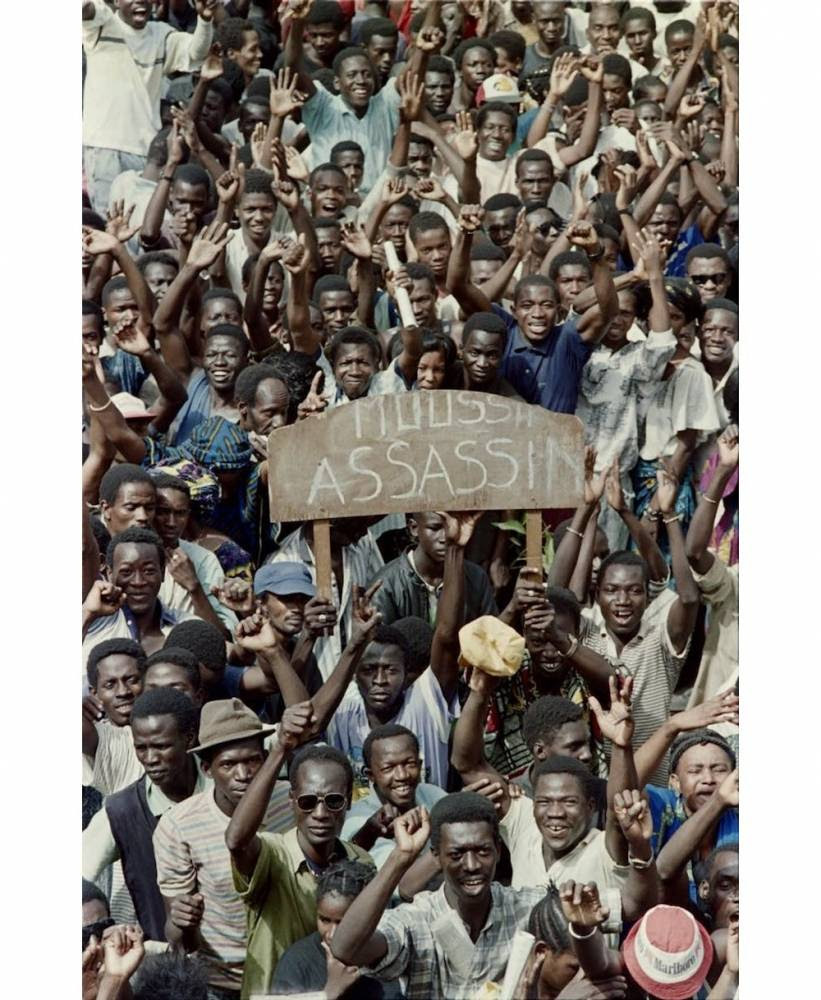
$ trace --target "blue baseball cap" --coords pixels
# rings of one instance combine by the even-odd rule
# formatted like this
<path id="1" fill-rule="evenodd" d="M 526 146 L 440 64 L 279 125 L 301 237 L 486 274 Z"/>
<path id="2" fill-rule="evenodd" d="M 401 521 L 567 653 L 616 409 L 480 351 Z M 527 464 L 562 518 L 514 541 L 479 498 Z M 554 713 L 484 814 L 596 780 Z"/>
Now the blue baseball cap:
<path id="1" fill-rule="evenodd" d="M 304 564 L 295 562 L 278 562 L 264 565 L 257 570 L 254 577 L 254 592 L 257 597 L 266 592 L 282 596 L 293 594 L 301 594 L 313 598 L 317 592 L 308 569 Z"/>

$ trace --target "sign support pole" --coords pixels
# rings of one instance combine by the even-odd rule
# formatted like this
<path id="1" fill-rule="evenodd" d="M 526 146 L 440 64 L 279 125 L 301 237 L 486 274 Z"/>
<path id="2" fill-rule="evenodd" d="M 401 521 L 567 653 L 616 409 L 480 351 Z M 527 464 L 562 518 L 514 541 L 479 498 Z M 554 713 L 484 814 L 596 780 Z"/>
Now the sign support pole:
<path id="1" fill-rule="evenodd" d="M 526 540 L 526 566 L 538 570 L 540 581 L 543 577 L 543 551 L 542 510 L 527 510 L 525 514 Z"/>

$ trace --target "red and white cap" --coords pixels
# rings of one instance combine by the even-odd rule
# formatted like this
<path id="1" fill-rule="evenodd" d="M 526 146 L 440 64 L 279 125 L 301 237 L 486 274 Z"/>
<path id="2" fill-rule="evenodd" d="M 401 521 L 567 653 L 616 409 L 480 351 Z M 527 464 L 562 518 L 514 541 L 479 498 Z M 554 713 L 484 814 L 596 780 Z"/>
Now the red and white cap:
<path id="1" fill-rule="evenodd" d="M 515 104 L 519 103 L 523 98 L 518 88 L 517 81 L 513 78 L 504 74 L 493 74 L 485 79 L 479 88 L 476 99 L 477 105 L 492 101 Z"/>
<path id="2" fill-rule="evenodd" d="M 707 931 L 683 908 L 665 905 L 658 905 L 649 910 L 630 931 L 623 945 L 623 957 L 629 973 L 641 988 L 658 1000 L 689 1000 L 699 989 L 705 980 L 713 959 L 713 944 Z"/>

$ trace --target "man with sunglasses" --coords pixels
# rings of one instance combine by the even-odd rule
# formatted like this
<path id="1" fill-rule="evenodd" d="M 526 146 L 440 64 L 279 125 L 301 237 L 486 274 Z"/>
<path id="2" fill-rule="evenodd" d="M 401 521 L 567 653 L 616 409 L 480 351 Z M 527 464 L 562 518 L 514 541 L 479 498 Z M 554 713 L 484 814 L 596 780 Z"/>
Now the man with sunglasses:
<path id="1" fill-rule="evenodd" d="M 92 937 L 101 940 L 104 931 L 116 923 L 110 916 L 109 906 L 105 894 L 92 882 L 83 877 L 82 884 L 82 894 L 83 950 L 85 951 Z"/>
<path id="2" fill-rule="evenodd" d="M 269 753 L 235 808 L 225 833 L 225 841 L 231 854 L 233 884 L 246 909 L 248 938 L 241 997 L 268 992 L 277 962 L 289 946 L 316 930 L 316 879 L 334 862 L 346 859 L 360 860 L 373 864 L 368 852 L 339 838 L 352 795 L 353 773 L 348 759 L 337 749 L 325 746 L 306 746 L 292 757 L 289 768 L 290 796 L 297 828 L 285 834 L 257 833 L 285 758 L 316 734 L 321 723 L 310 700 L 287 708 Z"/>
<path id="3" fill-rule="evenodd" d="M 704 243 L 690 250 L 686 258 L 686 275 L 696 286 L 703 305 L 706 307 L 708 302 L 714 298 L 725 299 L 733 277 L 733 269 L 727 252 L 717 244 Z"/>

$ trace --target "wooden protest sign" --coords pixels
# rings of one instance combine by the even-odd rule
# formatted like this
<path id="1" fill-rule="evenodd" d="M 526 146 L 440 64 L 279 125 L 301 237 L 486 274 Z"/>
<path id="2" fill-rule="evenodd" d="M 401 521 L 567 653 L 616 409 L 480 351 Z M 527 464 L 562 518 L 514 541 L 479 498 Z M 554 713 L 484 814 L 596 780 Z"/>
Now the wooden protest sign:
<path id="1" fill-rule="evenodd" d="M 274 432 L 269 436 L 269 482 L 271 518 L 278 521 L 298 521 L 381 514 L 443 510 L 491 510 L 575 507 L 581 499 L 583 480 L 583 428 L 578 418 L 491 394 L 454 390 L 441 390 L 374 396 L 348 403 Z"/>

